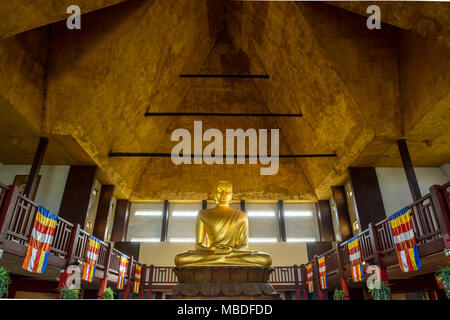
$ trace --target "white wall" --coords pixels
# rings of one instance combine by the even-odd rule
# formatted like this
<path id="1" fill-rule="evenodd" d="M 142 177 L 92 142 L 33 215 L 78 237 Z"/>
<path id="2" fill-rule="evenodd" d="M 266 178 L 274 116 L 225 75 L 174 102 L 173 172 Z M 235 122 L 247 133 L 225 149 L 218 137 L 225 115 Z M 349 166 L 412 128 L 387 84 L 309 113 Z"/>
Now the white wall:
<path id="1" fill-rule="evenodd" d="M 54 213 L 58 214 L 65 187 L 70 166 L 52 166 L 42 165 L 39 173 L 41 177 L 36 196 L 35 201 L 39 204 L 45 207 Z M 6 185 L 12 185 L 16 175 L 28 175 L 30 170 L 31 166 L 27 165 L 4 165 L 0 163 L 0 182 Z"/>
<path id="2" fill-rule="evenodd" d="M 409 204 L 413 202 L 406 176 L 403 168 L 393 167 L 376 167 L 376 171 L 384 205 L 387 216 L 391 215 Z M 429 188 L 436 183 L 442 185 L 450 180 L 450 176 L 448 172 L 448 164 L 441 167 L 419 167 L 415 168 L 416 175 L 422 195 L 429 193 Z"/>

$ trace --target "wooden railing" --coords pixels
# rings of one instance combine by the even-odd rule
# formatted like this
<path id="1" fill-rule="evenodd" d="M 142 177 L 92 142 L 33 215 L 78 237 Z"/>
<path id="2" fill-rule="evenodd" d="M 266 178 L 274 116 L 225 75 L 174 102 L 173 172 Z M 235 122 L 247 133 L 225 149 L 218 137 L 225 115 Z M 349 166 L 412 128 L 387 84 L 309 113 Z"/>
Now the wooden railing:
<path id="1" fill-rule="evenodd" d="M 0 183 L 0 242 L 7 252 L 18 255 L 24 255 L 31 235 L 34 219 L 39 205 L 33 201 L 19 194 L 19 188 L 13 185 L 8 187 Z M 81 228 L 60 217 L 59 217 L 50 253 L 49 263 L 59 267 L 64 268 L 77 261 L 84 262 L 86 258 L 86 252 L 90 234 Z M 106 271 L 107 274 L 118 275 L 121 252 L 113 248 L 108 256 L 110 244 L 100 240 L 100 246 L 97 269 Z M 136 261 L 130 258 L 128 277 L 127 277 L 129 283 L 134 279 L 134 273 L 130 272 L 135 270 Z"/>
<path id="2" fill-rule="evenodd" d="M 448 246 L 448 242 L 444 243 L 443 239 L 448 239 L 448 219 L 450 204 L 450 181 L 439 188 L 442 196 L 445 200 L 445 205 L 433 200 L 432 194 L 433 190 L 430 187 L 430 193 L 408 206 L 411 213 L 412 223 L 420 256 L 426 256 L 441 251 Z M 358 234 L 362 260 L 370 263 L 375 262 L 379 259 L 378 263 L 385 267 L 392 265 L 397 264 L 396 250 L 390 224 L 388 217 L 374 225 L 374 232 L 376 235 L 372 236 L 370 228 L 367 229 Z M 324 253 L 326 264 L 327 275 L 333 275 L 341 270 L 345 273 L 339 276 L 344 277 L 349 275 L 347 266 L 349 265 L 348 241 L 339 244 L 334 248 Z M 310 263 L 315 264 L 314 259 Z M 437 213 L 442 215 L 440 218 Z M 304 264 L 300 267 L 304 268 Z"/>
<path id="3" fill-rule="evenodd" d="M 450 247 L 449 235 L 450 225 L 448 216 L 450 205 L 450 182 L 442 186 L 432 186 L 429 193 L 409 206 L 411 213 L 413 228 L 421 257 L 429 255 Z M 14 186 L 7 187 L 0 183 L 0 242 L 3 247 L 5 241 L 9 243 L 9 248 L 14 249 L 16 254 L 23 255 L 29 240 L 35 215 L 37 211 L 38 204 L 19 194 L 18 188 Z M 76 261 L 85 261 L 89 233 L 83 230 L 78 226 L 60 218 L 58 222 L 49 262 L 63 268 Z M 384 267 L 397 264 L 394 243 L 388 217 L 358 234 L 361 250 L 362 260 L 370 263 L 374 261 Z M 332 276 L 339 274 L 340 278 L 349 276 L 349 259 L 347 242 L 343 242 L 325 253 L 327 275 Z M 306 284 L 300 280 L 305 276 L 304 264 L 299 267 L 275 267 L 275 271 L 270 276 L 269 282 L 275 285 L 297 286 L 301 284 L 304 293 Z M 104 269 L 107 278 L 107 274 L 118 275 L 121 252 L 114 248 L 108 243 L 101 241 L 98 264 L 98 269 Z M 173 284 L 178 281 L 171 267 L 156 267 L 152 266 L 146 275 L 148 288 L 158 284 Z M 128 272 L 128 284 L 134 277 L 135 261 L 131 257 Z M 315 266 L 315 259 L 311 263 Z"/>

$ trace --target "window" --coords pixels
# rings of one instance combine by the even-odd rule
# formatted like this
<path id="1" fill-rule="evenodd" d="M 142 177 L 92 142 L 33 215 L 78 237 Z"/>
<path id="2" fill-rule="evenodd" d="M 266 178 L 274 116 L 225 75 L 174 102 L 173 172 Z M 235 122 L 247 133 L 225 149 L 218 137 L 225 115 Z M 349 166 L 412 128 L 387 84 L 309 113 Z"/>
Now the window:
<path id="1" fill-rule="evenodd" d="M 202 202 L 184 203 L 174 202 L 170 202 L 169 205 L 168 242 L 195 243 L 195 226 L 196 218 L 198 214 L 202 207 Z"/>
<path id="2" fill-rule="evenodd" d="M 153 202 L 151 203 L 132 203 L 131 205 L 127 236 L 127 241 L 138 242 L 160 242 L 162 224 L 164 203 L 162 202 Z"/>
<path id="3" fill-rule="evenodd" d="M 249 243 L 268 242 L 277 242 L 279 238 L 279 225 L 277 215 L 277 203 L 273 202 L 269 203 L 258 203 L 246 202 L 246 210 L 249 222 Z"/>
<path id="4" fill-rule="evenodd" d="M 284 211 L 287 242 L 311 242 L 319 240 L 319 235 L 315 203 L 296 203 L 284 202 Z"/>

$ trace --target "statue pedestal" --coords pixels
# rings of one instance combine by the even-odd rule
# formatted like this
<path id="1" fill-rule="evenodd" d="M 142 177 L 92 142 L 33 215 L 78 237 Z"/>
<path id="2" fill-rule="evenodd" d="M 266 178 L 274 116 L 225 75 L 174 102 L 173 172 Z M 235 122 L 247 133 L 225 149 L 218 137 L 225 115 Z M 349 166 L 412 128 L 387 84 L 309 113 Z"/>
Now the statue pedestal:
<path id="1" fill-rule="evenodd" d="M 180 283 L 175 286 L 167 297 L 169 299 L 235 299 L 239 300 L 248 299 L 255 299 L 270 300 L 279 299 L 279 295 L 268 282 L 269 277 L 274 268 L 270 267 L 246 266 L 191 266 L 187 267 L 175 267 L 174 271 L 178 277 Z"/>

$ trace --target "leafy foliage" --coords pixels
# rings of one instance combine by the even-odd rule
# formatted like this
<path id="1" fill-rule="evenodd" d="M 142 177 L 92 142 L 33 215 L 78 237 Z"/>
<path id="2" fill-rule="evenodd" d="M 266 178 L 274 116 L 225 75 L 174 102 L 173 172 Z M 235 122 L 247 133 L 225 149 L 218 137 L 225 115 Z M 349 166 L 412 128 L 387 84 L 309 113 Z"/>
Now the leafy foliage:
<path id="1" fill-rule="evenodd" d="M 8 294 L 8 289 L 9 285 L 11 282 L 10 278 L 9 273 L 7 270 L 2 267 L 0 267 L 0 299 Z"/>
<path id="2" fill-rule="evenodd" d="M 74 300 L 79 299 L 79 290 L 77 289 L 73 286 L 72 286 L 68 288 L 64 287 L 60 289 L 59 296 L 61 299 L 68 300 Z"/>
<path id="3" fill-rule="evenodd" d="M 336 300 L 345 300 L 345 295 L 346 297 L 345 291 L 341 290 L 336 288 L 334 292 L 333 299 Z"/>
<path id="4" fill-rule="evenodd" d="M 113 300 L 114 298 L 114 294 L 112 289 L 108 287 L 109 288 L 106 288 L 103 292 L 101 296 L 102 299 L 107 300 Z"/>
<path id="5" fill-rule="evenodd" d="M 440 282 L 443 284 L 447 297 L 450 298 L 450 266 L 448 265 L 440 269 L 436 272 L 436 275 L 440 278 Z"/>
<path id="6" fill-rule="evenodd" d="M 386 283 L 381 281 L 373 281 L 369 289 L 369 292 L 374 300 L 390 300 L 390 289 Z"/>

